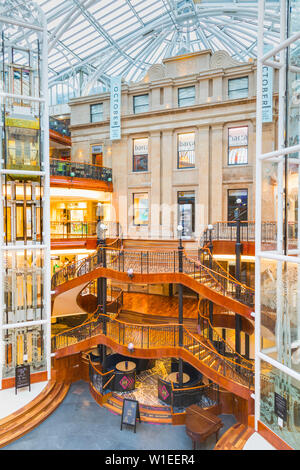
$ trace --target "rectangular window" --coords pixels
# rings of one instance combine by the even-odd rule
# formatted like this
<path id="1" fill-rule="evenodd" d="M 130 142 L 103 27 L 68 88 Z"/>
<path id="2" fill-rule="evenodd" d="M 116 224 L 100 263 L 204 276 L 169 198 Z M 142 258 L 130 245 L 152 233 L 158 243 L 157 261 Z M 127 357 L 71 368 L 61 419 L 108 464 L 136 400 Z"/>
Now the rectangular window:
<path id="1" fill-rule="evenodd" d="M 195 104 L 195 86 L 191 86 L 191 87 L 178 88 L 178 105 L 179 107 L 183 107 L 193 105 Z"/>
<path id="2" fill-rule="evenodd" d="M 183 192 L 181 190 L 178 194 L 178 224 L 182 225 L 183 229 L 182 232 L 182 236 L 191 237 L 194 231 L 195 227 L 195 192 L 193 191 Z"/>
<path id="3" fill-rule="evenodd" d="M 228 190 L 228 221 L 232 221 L 236 220 L 238 215 L 241 221 L 248 221 L 248 189 L 235 189 L 233 190 Z M 239 214 L 237 212 L 238 209 Z"/>
<path id="4" fill-rule="evenodd" d="M 182 134 L 178 134 L 178 169 L 191 168 L 195 168 L 195 132 L 190 133 Z"/>
<path id="5" fill-rule="evenodd" d="M 241 77 L 243 78 L 229 79 L 228 82 L 228 99 L 247 98 L 248 96 L 248 77 Z"/>
<path id="6" fill-rule="evenodd" d="M 99 145 L 92 145 L 91 148 L 92 160 L 92 164 L 95 165 L 102 166 L 103 164 L 103 147 L 100 143 Z"/>
<path id="7" fill-rule="evenodd" d="M 142 113 L 145 112 L 149 111 L 149 95 L 147 94 L 143 95 L 133 96 L 133 108 L 134 114 Z"/>
<path id="8" fill-rule="evenodd" d="M 143 171 L 148 171 L 148 138 L 142 138 L 138 139 L 134 139 L 133 142 L 133 170 L 134 172 Z"/>
<path id="9" fill-rule="evenodd" d="M 134 225 L 148 225 L 149 217 L 148 197 L 148 193 L 137 193 L 133 194 L 133 207 L 134 211 L 133 220 Z"/>
<path id="10" fill-rule="evenodd" d="M 228 131 L 228 165 L 244 165 L 248 163 L 248 125 L 243 127 L 229 128 Z"/>
<path id="11" fill-rule="evenodd" d="M 103 103 L 98 103 L 100 104 L 96 104 L 90 105 L 90 121 L 93 122 L 98 122 L 103 121 Z"/>

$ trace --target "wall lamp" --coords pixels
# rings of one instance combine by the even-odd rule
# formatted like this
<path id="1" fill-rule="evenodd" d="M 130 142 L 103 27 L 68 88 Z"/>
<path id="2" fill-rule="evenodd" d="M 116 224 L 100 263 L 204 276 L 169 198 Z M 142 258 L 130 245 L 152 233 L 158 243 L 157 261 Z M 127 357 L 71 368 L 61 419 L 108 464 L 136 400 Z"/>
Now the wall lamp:
<path id="1" fill-rule="evenodd" d="M 129 343 L 128 345 L 128 349 L 130 353 L 133 353 L 134 349 L 134 344 L 133 343 Z"/>
<path id="2" fill-rule="evenodd" d="M 132 279 L 133 277 L 133 269 L 131 268 L 129 268 L 127 272 L 129 278 Z"/>

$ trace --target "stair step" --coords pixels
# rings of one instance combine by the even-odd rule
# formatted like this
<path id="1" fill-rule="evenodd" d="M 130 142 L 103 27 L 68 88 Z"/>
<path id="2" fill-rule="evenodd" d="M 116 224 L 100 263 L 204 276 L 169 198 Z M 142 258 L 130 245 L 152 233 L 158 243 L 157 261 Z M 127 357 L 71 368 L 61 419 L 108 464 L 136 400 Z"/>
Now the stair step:
<path id="1" fill-rule="evenodd" d="M 14 441 L 30 431 L 37 426 L 49 416 L 59 405 L 65 397 L 69 389 L 69 384 L 62 383 L 58 384 L 54 383 L 54 387 L 50 389 L 49 393 L 45 396 L 42 392 L 37 398 L 41 398 L 39 404 L 36 399 L 32 409 L 30 406 L 26 406 L 26 412 L 24 415 L 24 409 L 17 418 L 15 413 L 15 419 L 8 420 L 4 428 L 1 427 L 0 442 L 0 447 L 3 447 Z"/>

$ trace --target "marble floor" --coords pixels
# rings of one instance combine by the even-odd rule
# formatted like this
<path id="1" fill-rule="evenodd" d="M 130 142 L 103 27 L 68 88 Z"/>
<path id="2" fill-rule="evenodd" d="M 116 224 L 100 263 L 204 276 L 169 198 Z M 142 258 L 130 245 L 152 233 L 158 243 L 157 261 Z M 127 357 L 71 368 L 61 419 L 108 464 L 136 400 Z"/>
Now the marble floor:
<path id="1" fill-rule="evenodd" d="M 19 389 L 15 395 L 15 388 L 0 390 L 0 419 L 5 417 L 16 411 L 24 406 L 34 399 L 38 394 L 40 394 L 48 382 L 46 380 L 45 382 L 35 383 L 31 384 L 31 392 L 28 387 Z"/>
<path id="2" fill-rule="evenodd" d="M 120 423 L 121 417 L 113 414 L 105 408 L 99 406 L 90 395 L 88 383 L 80 381 L 71 385 L 70 389 L 64 401 L 49 417 L 36 428 L 16 441 L 0 450 L 8 450 L 192 450 L 192 444 L 190 438 L 186 435 L 185 426 L 175 426 L 155 425 L 147 423 L 138 423 L 136 433 L 129 429 L 120 430 Z M 232 415 L 220 415 L 224 425 L 221 431 L 220 436 L 237 421 Z M 212 450 L 215 445 L 215 436 L 211 436 L 207 441 L 199 446 L 199 450 Z"/>

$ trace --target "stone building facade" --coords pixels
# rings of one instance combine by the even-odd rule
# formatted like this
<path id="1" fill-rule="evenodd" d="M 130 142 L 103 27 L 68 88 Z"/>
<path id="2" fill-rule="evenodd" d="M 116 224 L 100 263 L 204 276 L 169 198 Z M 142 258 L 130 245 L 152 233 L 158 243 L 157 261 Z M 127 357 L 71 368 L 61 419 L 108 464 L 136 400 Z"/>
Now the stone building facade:
<path id="1" fill-rule="evenodd" d="M 142 82 L 136 83 L 122 83 L 121 118 L 121 140 L 110 141 L 110 93 L 81 97 L 70 101 L 72 144 L 72 160 L 101 164 L 112 168 L 114 190 L 112 200 L 114 217 L 121 223 L 124 235 L 132 237 L 176 237 L 178 224 L 183 225 L 183 236 L 197 238 L 207 224 L 232 218 L 236 199 L 242 199 L 242 219 L 255 220 L 255 178 L 256 66 L 255 62 L 242 63 L 232 59 L 225 51 L 212 52 L 207 50 L 165 59 L 163 63 L 151 66 Z M 273 122 L 265 123 L 263 131 L 263 152 L 274 150 L 276 138 L 274 122 L 277 114 L 277 75 L 273 79 Z"/>

